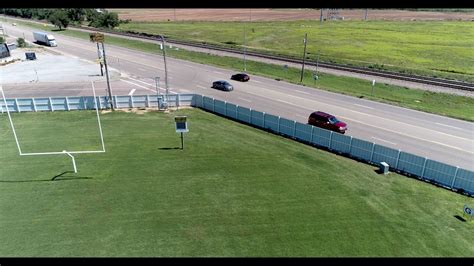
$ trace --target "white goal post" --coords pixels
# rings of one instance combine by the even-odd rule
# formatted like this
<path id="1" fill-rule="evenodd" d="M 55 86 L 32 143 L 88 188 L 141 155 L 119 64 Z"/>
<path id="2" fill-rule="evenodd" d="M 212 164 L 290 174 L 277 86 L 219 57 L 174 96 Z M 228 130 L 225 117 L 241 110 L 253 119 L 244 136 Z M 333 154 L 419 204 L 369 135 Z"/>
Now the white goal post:
<path id="1" fill-rule="evenodd" d="M 98 105 L 95 89 L 94 82 L 91 82 L 93 91 L 94 103 L 94 107 L 96 110 L 97 120 L 99 129 L 100 137 L 102 148 L 102 150 L 82 151 L 66 151 L 66 150 L 54 152 L 45 152 L 23 153 L 21 148 L 11 116 L 6 100 L 5 94 L 2 86 L 0 84 L 0 90 L 2 94 L 4 104 L 13 133 L 17 146 L 20 156 L 26 156 L 49 155 L 67 155 L 71 157 L 74 168 L 74 172 L 77 173 L 77 169 L 75 161 L 73 154 L 101 153 L 105 152 L 105 147 L 102 128 L 101 126 L 101 122 L 98 108 L 99 104 Z"/>

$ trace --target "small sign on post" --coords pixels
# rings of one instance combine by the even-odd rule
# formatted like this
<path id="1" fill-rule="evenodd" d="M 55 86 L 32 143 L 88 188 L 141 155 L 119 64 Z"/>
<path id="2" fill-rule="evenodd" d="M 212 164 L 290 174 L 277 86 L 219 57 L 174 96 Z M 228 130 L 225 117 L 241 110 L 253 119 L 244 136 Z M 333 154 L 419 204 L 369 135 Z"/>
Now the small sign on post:
<path id="1" fill-rule="evenodd" d="M 188 128 L 187 127 L 187 116 L 175 116 L 175 120 L 176 132 L 181 134 L 181 146 L 182 151 L 184 148 L 184 144 L 183 133 L 185 133 L 189 132 Z"/>
<path id="2" fill-rule="evenodd" d="M 97 32 L 95 33 L 91 33 L 90 36 L 90 41 L 92 42 L 96 42 L 103 43 L 104 41 L 104 34 L 102 34 Z"/>

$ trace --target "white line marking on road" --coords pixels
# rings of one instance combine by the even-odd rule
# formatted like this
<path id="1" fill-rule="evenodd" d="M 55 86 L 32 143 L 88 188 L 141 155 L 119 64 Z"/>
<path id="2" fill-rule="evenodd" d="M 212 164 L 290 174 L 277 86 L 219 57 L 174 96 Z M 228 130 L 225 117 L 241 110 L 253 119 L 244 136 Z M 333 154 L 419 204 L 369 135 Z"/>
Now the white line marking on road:
<path id="1" fill-rule="evenodd" d="M 251 103 L 253 101 L 243 98 L 239 97 L 238 99 Z"/>
<path id="2" fill-rule="evenodd" d="M 308 118 L 307 117 L 302 115 L 296 114 L 296 116 L 304 118 Z"/>
<path id="3" fill-rule="evenodd" d="M 224 73 L 216 71 L 212 71 L 213 73 L 220 74 L 224 74 Z"/>
<path id="4" fill-rule="evenodd" d="M 146 72 L 147 70 L 148 72 L 148 70 L 141 68 L 137 67 L 138 70 Z"/>
<path id="5" fill-rule="evenodd" d="M 142 83 L 150 86 L 154 86 L 154 85 L 140 80 L 129 77 L 126 78 Z"/>
<path id="6" fill-rule="evenodd" d="M 136 89 L 132 89 L 129 93 L 128 95 L 130 96 L 134 94 L 133 93 L 137 90 Z"/>
<path id="7" fill-rule="evenodd" d="M 191 91 L 184 89 L 180 89 L 180 91 L 187 92 L 189 93 Z"/>
<path id="8" fill-rule="evenodd" d="M 361 107 L 370 109 L 374 109 L 374 108 L 362 105 L 358 104 L 354 104 L 354 105 L 359 106 Z"/>
<path id="9" fill-rule="evenodd" d="M 155 90 L 150 89 L 141 85 L 137 84 L 133 82 L 122 79 L 120 79 L 120 80 L 125 82 L 136 86 L 147 90 L 155 92 Z"/>
<path id="10" fill-rule="evenodd" d="M 310 95 L 310 93 L 302 91 L 296 90 L 293 91 L 305 94 Z"/>
<path id="11" fill-rule="evenodd" d="M 434 123 L 436 124 L 448 127 L 458 129 L 462 129 L 460 128 L 456 127 L 448 125 L 447 125 L 440 123 Z"/>
<path id="12" fill-rule="evenodd" d="M 197 85 L 198 88 L 207 89 L 206 87 L 199 85 Z"/>
<path id="13" fill-rule="evenodd" d="M 385 142 L 389 143 L 393 145 L 398 145 L 396 143 L 392 142 L 382 139 L 375 137 L 371 137 L 371 138 Z"/>
<path id="14" fill-rule="evenodd" d="M 253 82 L 260 83 L 264 83 L 262 82 L 257 80 L 253 80 Z"/>
<path id="15" fill-rule="evenodd" d="M 289 102 L 278 99 L 275 100 L 277 101 L 288 104 L 293 105 L 295 104 Z"/>

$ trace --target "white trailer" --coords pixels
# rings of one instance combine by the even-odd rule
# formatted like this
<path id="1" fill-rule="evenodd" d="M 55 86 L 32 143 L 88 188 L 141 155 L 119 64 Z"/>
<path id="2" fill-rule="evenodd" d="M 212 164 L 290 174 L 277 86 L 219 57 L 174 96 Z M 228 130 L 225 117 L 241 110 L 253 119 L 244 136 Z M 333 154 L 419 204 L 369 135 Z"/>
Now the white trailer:
<path id="1" fill-rule="evenodd" d="M 57 46 L 57 44 L 55 39 L 53 35 L 45 33 L 46 32 L 33 32 L 33 35 L 35 42 L 43 44 L 54 47 L 55 46 Z"/>

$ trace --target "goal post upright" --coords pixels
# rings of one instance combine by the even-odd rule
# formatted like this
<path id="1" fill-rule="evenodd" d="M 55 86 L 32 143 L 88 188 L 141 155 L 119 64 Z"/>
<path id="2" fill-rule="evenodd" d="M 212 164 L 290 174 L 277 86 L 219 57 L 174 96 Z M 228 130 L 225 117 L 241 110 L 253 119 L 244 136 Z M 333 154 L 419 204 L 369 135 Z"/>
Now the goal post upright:
<path id="1" fill-rule="evenodd" d="M 99 106 L 97 98 L 95 88 L 93 80 L 91 83 L 92 85 L 94 101 L 94 107 L 96 110 L 96 114 L 99 128 L 99 132 L 102 149 L 101 150 L 85 151 L 71 151 L 63 150 L 59 152 L 39 152 L 23 153 L 20 146 L 20 142 L 19 142 L 10 112 L 6 99 L 4 91 L 2 86 L 0 84 L 0 90 L 2 94 L 3 100 L 7 113 L 8 117 L 14 136 L 15 140 L 20 156 L 30 156 L 53 155 L 66 155 L 71 157 L 74 169 L 74 173 L 77 173 L 77 169 L 75 159 L 73 154 L 82 154 L 101 153 L 105 153 L 105 145 L 99 112 Z"/>
<path id="2" fill-rule="evenodd" d="M 8 107 L 2 85 L 0 85 L 0 90 L 2 94 L 3 100 L 7 113 L 12 130 L 14 135 L 17 146 L 19 153 L 19 155 L 22 155 L 22 153 L 17 136 L 15 128 L 12 121 L 10 112 Z"/>

